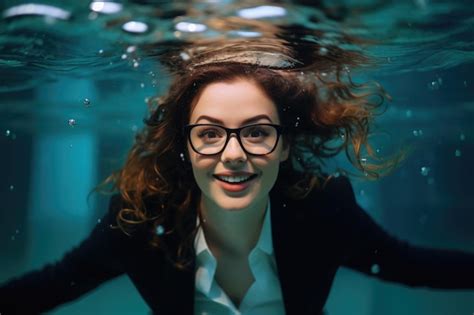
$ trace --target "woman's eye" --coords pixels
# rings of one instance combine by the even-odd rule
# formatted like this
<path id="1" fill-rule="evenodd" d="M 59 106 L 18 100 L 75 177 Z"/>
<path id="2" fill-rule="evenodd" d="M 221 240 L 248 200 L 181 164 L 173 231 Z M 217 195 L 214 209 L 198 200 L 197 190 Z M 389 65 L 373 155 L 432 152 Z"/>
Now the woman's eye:
<path id="1" fill-rule="evenodd" d="M 251 137 L 256 137 L 267 136 L 267 134 L 264 130 L 260 129 L 255 129 L 253 130 L 252 130 L 247 134 Z"/>
<path id="2" fill-rule="evenodd" d="M 213 138 L 217 136 L 218 136 L 218 132 L 217 132 L 214 130 L 206 130 L 202 132 L 198 135 L 202 138 L 202 137 Z"/>

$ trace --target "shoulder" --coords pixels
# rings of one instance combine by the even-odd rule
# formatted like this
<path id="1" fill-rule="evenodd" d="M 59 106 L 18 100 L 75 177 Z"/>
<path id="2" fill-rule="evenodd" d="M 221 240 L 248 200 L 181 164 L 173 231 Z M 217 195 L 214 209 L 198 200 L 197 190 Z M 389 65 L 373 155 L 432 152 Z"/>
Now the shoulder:
<path id="1" fill-rule="evenodd" d="M 321 194 L 325 195 L 328 198 L 334 201 L 337 201 L 338 204 L 345 205 L 351 204 L 355 202 L 355 198 L 353 189 L 352 184 L 349 178 L 346 176 L 339 175 L 341 176 L 335 177 L 336 176 L 329 177 L 321 190 Z"/>

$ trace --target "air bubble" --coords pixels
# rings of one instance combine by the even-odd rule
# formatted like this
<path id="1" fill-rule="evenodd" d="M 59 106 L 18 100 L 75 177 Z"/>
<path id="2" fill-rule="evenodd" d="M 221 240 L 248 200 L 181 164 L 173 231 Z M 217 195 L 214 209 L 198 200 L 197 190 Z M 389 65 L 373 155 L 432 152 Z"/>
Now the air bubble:
<path id="1" fill-rule="evenodd" d="M 90 100 L 88 98 L 84 98 L 83 103 L 86 107 L 89 107 L 91 104 Z"/>
<path id="2" fill-rule="evenodd" d="M 190 58 L 189 54 L 186 53 L 186 52 L 182 52 L 179 54 L 180 56 L 183 61 L 187 61 L 191 59 Z"/>
<path id="3" fill-rule="evenodd" d="M 133 62 L 133 67 L 136 68 L 138 68 L 140 64 L 136 61 Z"/>
<path id="4" fill-rule="evenodd" d="M 104 52 L 103 48 L 102 50 L 101 48 L 99 51 L 99 54 L 103 54 Z"/>
<path id="5" fill-rule="evenodd" d="M 10 130 L 6 130 L 5 132 L 5 136 L 8 137 L 11 135 L 11 131 Z"/>
<path id="6" fill-rule="evenodd" d="M 443 83 L 442 78 L 438 77 L 437 80 L 434 80 L 428 84 L 428 88 L 431 90 L 439 90 L 440 87 Z"/>
<path id="7" fill-rule="evenodd" d="M 423 135 L 423 131 L 420 129 L 418 130 L 413 130 L 413 135 L 416 136 L 421 136 Z"/>
<path id="8" fill-rule="evenodd" d="M 164 227 L 162 225 L 159 225 L 156 227 L 156 231 L 155 231 L 157 235 L 163 235 L 165 231 Z"/>
<path id="9" fill-rule="evenodd" d="M 325 47 L 320 47 L 319 52 L 319 54 L 323 56 L 327 54 L 328 53 L 328 49 Z"/>
<path id="10" fill-rule="evenodd" d="M 140 87 L 143 88 L 145 87 L 145 84 L 144 83 L 140 83 Z"/>
<path id="11" fill-rule="evenodd" d="M 374 274 L 378 274 L 380 271 L 380 266 L 377 264 L 373 264 L 371 267 L 371 272 Z"/>
<path id="12" fill-rule="evenodd" d="M 406 112 L 406 116 L 407 118 L 411 118 L 412 116 L 412 111 L 411 110 L 407 110 Z"/>
<path id="13" fill-rule="evenodd" d="M 14 185 L 10 185 L 9 188 L 10 191 L 13 191 L 14 189 Z"/>
<path id="14" fill-rule="evenodd" d="M 125 60 L 127 58 L 127 54 L 122 54 L 121 57 L 122 60 Z"/>
<path id="15" fill-rule="evenodd" d="M 136 46 L 129 46 L 128 48 L 127 46 L 126 52 L 128 53 L 132 53 L 136 51 Z"/>
<path id="16" fill-rule="evenodd" d="M 461 155 L 461 150 L 457 149 L 455 151 L 455 155 L 456 157 L 460 157 Z"/>
<path id="17" fill-rule="evenodd" d="M 101 219 L 99 219 L 98 218 L 97 223 L 101 223 Z"/>
<path id="18" fill-rule="evenodd" d="M 76 120 L 74 119 L 69 119 L 68 122 L 69 126 L 73 127 L 76 126 Z"/>
<path id="19" fill-rule="evenodd" d="M 465 139 L 465 135 L 462 133 L 461 132 L 460 139 L 462 141 L 466 140 Z"/>
<path id="20" fill-rule="evenodd" d="M 425 166 L 424 166 L 422 167 L 421 168 L 421 173 L 423 176 L 427 176 L 429 174 L 430 170 L 430 168 Z"/>
<path id="21" fill-rule="evenodd" d="M 136 34 L 143 33 L 147 32 L 149 28 L 147 24 L 143 22 L 137 21 L 130 21 L 124 24 L 123 23 L 122 29 L 127 32 Z"/>

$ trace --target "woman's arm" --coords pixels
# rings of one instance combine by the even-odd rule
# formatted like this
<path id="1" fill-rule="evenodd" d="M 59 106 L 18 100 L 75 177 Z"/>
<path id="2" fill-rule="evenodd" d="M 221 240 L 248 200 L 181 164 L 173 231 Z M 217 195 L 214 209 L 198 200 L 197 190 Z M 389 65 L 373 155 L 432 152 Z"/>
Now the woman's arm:
<path id="1" fill-rule="evenodd" d="M 89 237 L 77 246 L 65 254 L 59 262 L 46 265 L 42 269 L 29 272 L 22 276 L 11 279 L 0 286 L 0 315 L 21 314 L 37 314 L 51 309 L 61 304 L 75 299 L 98 286 L 102 283 L 123 273 L 122 267 L 118 259 L 120 238 L 125 236 L 120 235 L 117 231 L 110 228 L 110 224 L 115 223 L 115 210 L 120 200 L 117 195 L 111 198 L 108 212 L 95 227 Z"/>
<path id="2" fill-rule="evenodd" d="M 474 252 L 470 253 L 457 250 L 426 248 L 412 245 L 405 241 L 397 239 L 389 234 L 380 226 L 357 204 L 352 187 L 348 179 L 342 177 L 340 186 L 343 191 L 342 208 L 347 216 L 343 225 L 349 230 L 348 239 L 348 245 L 343 263 L 346 266 L 381 279 L 400 283 L 414 287 L 422 286 L 445 289 L 474 289 Z"/>

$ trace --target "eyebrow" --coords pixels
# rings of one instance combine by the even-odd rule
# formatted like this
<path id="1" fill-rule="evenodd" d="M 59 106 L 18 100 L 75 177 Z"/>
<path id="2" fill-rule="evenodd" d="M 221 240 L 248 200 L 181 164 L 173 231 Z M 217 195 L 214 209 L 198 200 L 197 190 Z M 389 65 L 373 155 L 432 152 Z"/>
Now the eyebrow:
<path id="1" fill-rule="evenodd" d="M 266 119 L 273 123 L 269 116 L 265 115 L 266 114 L 262 114 L 251 118 L 245 119 L 247 120 L 242 121 L 242 124 L 246 124 L 248 123 L 257 121 L 261 119 Z M 219 119 L 204 115 L 200 115 L 196 121 L 196 124 L 199 120 L 204 119 L 214 123 L 224 124 L 223 121 L 219 120 Z"/>

